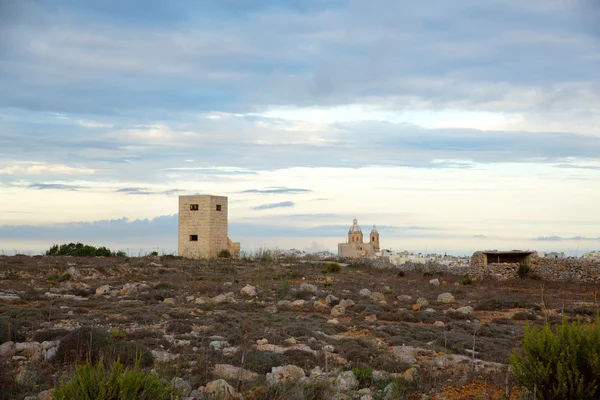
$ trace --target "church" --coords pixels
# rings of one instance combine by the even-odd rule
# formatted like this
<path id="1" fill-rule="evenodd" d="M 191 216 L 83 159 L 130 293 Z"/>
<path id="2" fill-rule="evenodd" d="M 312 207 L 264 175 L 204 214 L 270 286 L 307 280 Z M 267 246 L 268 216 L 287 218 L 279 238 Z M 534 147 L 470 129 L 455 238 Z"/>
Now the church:
<path id="1" fill-rule="evenodd" d="M 338 256 L 345 258 L 357 258 L 370 255 L 380 250 L 379 241 L 379 234 L 374 224 L 370 236 L 369 243 L 363 243 L 363 234 L 356 218 L 355 218 L 348 232 L 348 238 L 347 243 L 338 243 Z"/>

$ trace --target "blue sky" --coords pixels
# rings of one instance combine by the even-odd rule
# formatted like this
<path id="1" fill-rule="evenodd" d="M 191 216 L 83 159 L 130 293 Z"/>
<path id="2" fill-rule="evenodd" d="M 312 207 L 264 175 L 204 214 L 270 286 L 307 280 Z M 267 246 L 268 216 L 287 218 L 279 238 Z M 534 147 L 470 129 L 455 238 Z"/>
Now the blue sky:
<path id="1" fill-rule="evenodd" d="M 600 160 L 600 5 L 591 0 L 558 1 L 372 1 L 125 1 L 0 1 L 0 249 L 41 250 L 56 242 L 80 240 L 114 247 L 175 249 L 177 195 L 209 192 L 230 197 L 231 237 L 249 249 L 260 246 L 335 250 L 355 215 L 366 230 L 374 223 L 382 227 L 382 246 L 400 250 L 466 253 L 483 248 L 529 248 L 575 252 L 599 248 Z"/>

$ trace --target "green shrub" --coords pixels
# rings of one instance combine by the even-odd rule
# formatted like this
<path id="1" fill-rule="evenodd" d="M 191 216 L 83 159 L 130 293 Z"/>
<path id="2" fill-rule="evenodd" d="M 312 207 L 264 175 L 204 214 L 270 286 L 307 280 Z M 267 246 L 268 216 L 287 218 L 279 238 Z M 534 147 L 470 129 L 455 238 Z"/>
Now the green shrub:
<path id="1" fill-rule="evenodd" d="M 372 368 L 365 366 L 359 366 L 352 369 L 352 371 L 357 379 L 361 388 L 368 387 L 372 386 L 373 376 L 373 372 Z"/>
<path id="2" fill-rule="evenodd" d="M 529 320 L 534 321 L 538 318 L 537 317 L 534 312 L 528 311 L 519 311 L 514 314 L 511 318 L 514 320 Z"/>
<path id="3" fill-rule="evenodd" d="M 123 251 L 113 252 L 104 246 L 97 248 L 93 246 L 80 243 L 68 243 L 70 244 L 56 245 L 52 246 L 45 254 L 48 256 L 66 256 L 89 257 L 95 257 L 102 256 L 106 257 L 117 256 L 123 256 L 127 255 Z"/>
<path id="4" fill-rule="evenodd" d="M 338 263 L 332 262 L 333 263 L 328 263 L 322 271 L 322 273 L 336 273 L 341 271 L 341 267 Z"/>
<path id="5" fill-rule="evenodd" d="M 463 277 L 461 281 L 462 285 L 471 285 L 473 282 L 472 278 L 467 276 L 468 277 Z"/>
<path id="6" fill-rule="evenodd" d="M 125 341 L 122 332 L 111 334 L 101 329 L 88 327 L 83 327 L 73 331 L 61 339 L 55 356 L 54 361 L 60 363 L 74 364 L 83 363 L 95 363 L 101 359 L 111 362 L 119 359 L 124 364 L 129 365 L 133 365 L 137 362 L 143 366 L 153 365 L 153 357 L 150 351 L 145 346 L 132 342 Z"/>
<path id="7" fill-rule="evenodd" d="M 510 360 L 512 368 L 519 383 L 531 390 L 535 389 L 538 399 L 553 400 L 588 400 L 600 398 L 600 320 L 593 323 L 568 322 L 564 318 L 561 324 L 552 329 L 548 324 L 541 328 L 526 326 L 522 354 L 516 352 L 511 355 Z"/>
<path id="8" fill-rule="evenodd" d="M 154 251 L 150 253 L 150 257 L 151 256 L 155 257 L 158 256 L 158 252 L 156 251 Z"/>
<path id="9" fill-rule="evenodd" d="M 529 276 L 531 272 L 530 266 L 523 262 L 522 261 L 519 265 L 517 272 L 520 278 L 524 278 Z"/>
<path id="10" fill-rule="evenodd" d="M 140 370 L 139 365 L 135 365 L 132 369 L 126 368 L 120 362 L 116 362 L 109 368 L 105 367 L 104 363 L 101 362 L 95 365 L 87 364 L 77 367 L 75 377 L 69 382 L 64 382 L 54 391 L 54 399 L 59 400 L 78 400 L 82 399 L 99 400 L 176 400 L 173 387 L 162 383 L 157 375 Z"/>

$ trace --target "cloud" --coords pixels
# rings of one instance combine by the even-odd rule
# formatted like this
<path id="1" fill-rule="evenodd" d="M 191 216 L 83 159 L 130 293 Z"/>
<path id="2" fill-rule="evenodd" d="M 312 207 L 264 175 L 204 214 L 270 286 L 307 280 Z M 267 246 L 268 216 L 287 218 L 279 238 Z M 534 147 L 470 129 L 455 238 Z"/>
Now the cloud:
<path id="1" fill-rule="evenodd" d="M 263 210 L 279 208 L 283 208 L 294 207 L 295 203 L 290 201 L 286 201 L 284 202 L 272 203 L 260 205 L 258 206 L 252 207 L 253 210 Z"/>
<path id="2" fill-rule="evenodd" d="M 85 188 L 85 186 L 74 185 L 58 184 L 35 183 L 31 184 L 27 187 L 34 189 L 43 190 L 60 190 L 73 191 Z"/>
<path id="3" fill-rule="evenodd" d="M 586 165 L 565 164 L 558 164 L 553 167 L 559 168 L 572 169 L 578 169 L 589 170 L 600 171 L 600 166 Z"/>
<path id="4" fill-rule="evenodd" d="M 22 163 L 19 165 L 13 165 L 2 168 L 0 168 L 0 174 L 17 175 L 40 175 L 44 174 L 67 175 L 85 175 L 94 174 L 95 170 L 87 168 L 75 167 L 57 164 L 48 164 L 32 162 L 28 163 Z"/>
<path id="5" fill-rule="evenodd" d="M 295 194 L 308 193 L 312 192 L 311 190 L 298 188 L 274 187 L 270 187 L 265 189 L 251 189 L 242 191 L 239 193 L 246 193 L 267 194 Z"/>
<path id="6" fill-rule="evenodd" d="M 127 188 L 121 188 L 114 191 L 117 193 L 123 193 L 135 195 L 154 195 L 158 194 L 169 195 L 173 195 L 185 192 L 184 190 L 176 189 L 171 189 L 163 191 L 152 191 L 146 188 L 132 187 Z"/>
<path id="7" fill-rule="evenodd" d="M 473 235 L 473 238 L 478 239 L 485 239 L 488 237 L 485 235 L 479 234 L 477 235 Z"/>
<path id="8" fill-rule="evenodd" d="M 599 241 L 600 243 L 600 237 L 589 237 L 577 236 L 571 237 L 551 236 L 545 236 L 541 237 L 537 237 L 530 240 L 535 241 L 547 241 L 551 242 L 568 241 Z"/>

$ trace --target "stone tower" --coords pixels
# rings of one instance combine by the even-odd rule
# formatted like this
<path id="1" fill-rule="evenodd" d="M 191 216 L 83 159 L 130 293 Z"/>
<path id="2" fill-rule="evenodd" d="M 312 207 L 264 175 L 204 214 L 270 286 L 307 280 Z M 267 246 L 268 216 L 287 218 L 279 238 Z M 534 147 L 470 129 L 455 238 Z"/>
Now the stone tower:
<path id="1" fill-rule="evenodd" d="M 178 255 L 187 258 L 213 258 L 218 256 L 221 251 L 228 250 L 232 256 L 239 256 L 239 243 L 233 243 L 228 238 L 228 198 L 223 196 L 200 195 L 192 196 L 179 196 L 178 233 Z"/>
<path id="2" fill-rule="evenodd" d="M 348 243 L 363 243 L 363 234 L 359 225 L 358 224 L 356 217 L 353 221 L 353 225 L 350 228 L 348 234 Z"/>
<path id="3" fill-rule="evenodd" d="M 380 251 L 379 238 L 379 234 L 375 225 L 374 224 L 371 232 L 370 235 L 370 243 L 372 244 L 372 248 L 374 252 L 376 252 Z"/>

